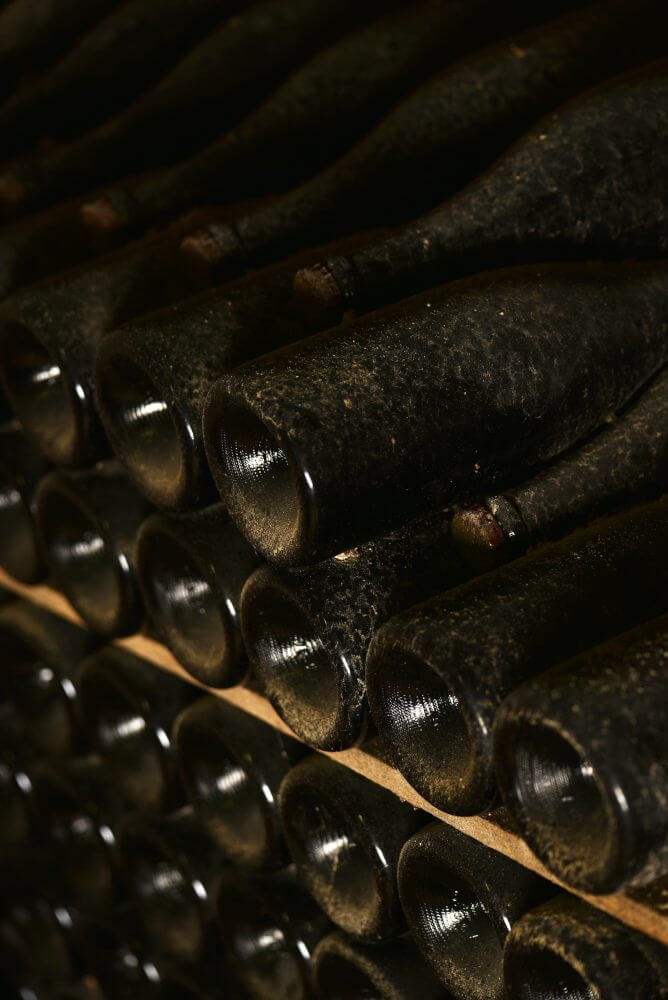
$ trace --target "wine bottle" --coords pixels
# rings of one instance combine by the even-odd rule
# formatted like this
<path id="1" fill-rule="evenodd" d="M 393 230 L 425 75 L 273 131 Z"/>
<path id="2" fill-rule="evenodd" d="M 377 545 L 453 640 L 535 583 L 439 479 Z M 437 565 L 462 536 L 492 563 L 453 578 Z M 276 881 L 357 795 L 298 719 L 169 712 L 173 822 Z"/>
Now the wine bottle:
<path id="1" fill-rule="evenodd" d="M 74 678 L 76 665 L 95 645 L 94 637 L 59 616 L 53 615 L 31 602 L 17 600 L 4 604 L 0 609 L 0 647 L 3 651 L 2 695 L 13 701 L 29 735 L 40 751 L 49 756 L 67 756 L 81 746 L 81 735 L 75 710 L 76 693 Z"/>
<path id="2" fill-rule="evenodd" d="M 46 472 L 48 467 L 45 459 L 25 438 L 17 422 L 0 425 L 0 566 L 17 579 L 25 583 L 36 583 L 45 576 L 45 569 L 33 522 L 34 508 L 33 498 L 36 484 Z"/>
<path id="3" fill-rule="evenodd" d="M 177 811 L 161 816 L 150 814 L 129 816 L 123 824 L 119 839 L 119 857 L 125 880 L 140 909 L 140 916 L 147 939 L 157 955 L 170 956 L 179 962 L 195 962 L 204 954 L 211 936 L 214 911 L 214 881 L 220 870 L 220 856 L 194 815 L 191 806 L 185 806 Z"/>
<path id="4" fill-rule="evenodd" d="M 4 298 L 20 286 L 34 282 L 56 271 L 76 265 L 94 253 L 89 231 L 83 224 L 79 212 L 82 203 L 80 199 L 58 205 L 48 210 L 24 217 L 0 229 L 0 300 Z"/>
<path id="5" fill-rule="evenodd" d="M 423 813 L 400 800 L 390 792 L 322 755 L 314 754 L 295 765 L 284 778 L 279 793 L 279 806 L 287 844 L 303 884 L 334 923 L 345 931 L 366 940 L 383 940 L 400 931 L 403 923 L 396 882 L 396 867 L 401 848 L 410 835 L 426 821 Z"/>
<path id="6" fill-rule="evenodd" d="M 588 526 L 559 542 L 547 546 L 396 616 L 374 636 L 367 659 L 367 689 L 372 716 L 399 770 L 429 802 L 449 813 L 474 814 L 492 804 L 496 793 L 492 756 L 492 725 L 496 711 L 507 694 L 526 679 L 616 633 L 646 621 L 663 611 L 668 583 L 668 503 L 664 500 Z"/>
<path id="7" fill-rule="evenodd" d="M 126 478 L 116 461 L 108 460 L 85 470 L 63 470 L 51 473 L 42 480 L 36 494 L 36 522 L 47 563 L 58 584 L 91 630 L 100 636 L 111 637 L 129 634 L 137 630 L 143 619 L 144 611 L 135 575 L 135 535 L 140 524 L 150 511 L 149 505 Z"/>
<path id="8" fill-rule="evenodd" d="M 0 188 L 11 186 L 23 211 L 118 178 L 125 172 L 153 168 L 179 160 L 221 135 L 269 95 L 288 73 L 321 46 L 345 31 L 395 5 L 372 0 L 362 3 L 307 0 L 266 0 L 249 6 L 214 29 L 209 36 L 193 47 L 167 74 L 122 111 L 74 141 L 46 151 L 37 150 L 4 167 L 0 174 Z M 228 12 L 240 3 L 226 3 Z"/>
<path id="9" fill-rule="evenodd" d="M 233 11 L 239 1 L 194 0 L 187 5 L 171 0 L 127 0 L 113 9 L 80 39 L 49 72 L 27 89 L 14 95 L 0 107 L 0 132 L 3 137 L 3 151 L 6 156 L 27 147 L 40 137 L 46 125 L 50 136 L 63 138 L 104 119 L 159 77 L 191 45 L 215 25 L 230 7 Z M 4 208 L 12 206 L 13 185 L 6 183 L 6 177 L 0 176 L 0 198 Z"/>
<path id="10" fill-rule="evenodd" d="M 98 349 L 96 368 L 96 392 L 101 418 L 110 443 L 139 488 L 154 504 L 165 509 L 182 510 L 207 504 L 217 496 L 208 469 L 201 430 L 202 412 L 206 395 L 216 379 L 240 363 L 314 331 L 294 309 L 292 283 L 297 262 L 316 259 L 317 251 L 311 251 L 225 286 L 128 323 L 106 336 Z M 192 275 L 193 284 L 199 280 L 196 273 Z"/>
<path id="11" fill-rule="evenodd" d="M 442 510 L 366 544 L 311 566 L 281 571 L 264 566 L 255 571 L 244 586 L 241 599 L 241 628 L 253 672 L 275 709 L 301 740 L 314 747 L 335 752 L 351 746 L 365 736 L 367 713 L 363 667 L 373 632 L 402 607 L 406 607 L 459 581 L 461 565 L 451 543 L 449 517 Z"/>
<path id="12" fill-rule="evenodd" d="M 605 426 L 594 438 L 521 485 L 498 495 L 484 497 L 480 502 L 462 507 L 455 511 L 452 526 L 453 539 L 467 561 L 478 569 L 488 569 L 505 561 L 538 541 L 557 536 L 597 515 L 618 507 L 660 495 L 668 486 L 668 369 L 664 369 L 616 420 Z"/>
<path id="13" fill-rule="evenodd" d="M 218 921 L 227 956 L 240 981 L 257 1000 L 274 1000 L 279 997 L 289 1000 L 311 1000 L 315 995 L 313 980 L 312 957 L 314 948 L 331 926 L 328 920 L 298 882 L 293 868 L 288 868 L 267 877 L 242 879 L 239 875 L 225 877 L 221 880 L 218 896 Z"/>
<path id="14" fill-rule="evenodd" d="M 3 997 L 9 1000 L 40 1000 L 52 997 L 51 988 L 60 982 L 73 979 L 79 971 L 70 950 L 71 936 L 69 924 L 76 915 L 68 904 L 58 896 L 52 898 L 42 885 L 36 893 L 31 890 L 13 901 L 3 899 L 3 911 L 0 917 L 0 985 Z"/>
<path id="15" fill-rule="evenodd" d="M 109 782 L 101 759 L 93 754 L 85 757 L 76 757 L 57 762 L 44 760 L 34 767 L 31 774 L 38 820 L 51 846 L 53 859 L 76 905 L 91 911 L 103 910 L 116 898 L 119 890 L 117 865 L 115 853 L 116 831 L 125 806 L 123 799 Z"/>
<path id="16" fill-rule="evenodd" d="M 280 782 L 290 768 L 306 752 L 302 746 L 279 731 L 216 698 L 205 696 L 187 709 L 177 719 L 173 736 L 185 788 L 198 818 L 211 838 L 234 866 L 249 869 L 270 869 L 280 867 L 288 862 L 276 801 Z"/>
<path id="17" fill-rule="evenodd" d="M 661 1000 L 668 988 L 668 960 L 666 948 L 650 938 L 633 930 L 581 900 L 566 894 L 561 894 L 527 914 L 515 924 L 508 938 L 504 958 L 504 979 L 510 1000 L 550 1000 L 557 997 L 574 1000 Z"/>
<path id="18" fill-rule="evenodd" d="M 425 508 L 478 491 L 491 482 L 512 481 L 570 447 L 622 407 L 668 357 L 666 264 L 658 262 L 643 264 L 559 264 L 523 267 L 478 275 L 429 292 L 347 326 L 324 333 L 244 365 L 218 381 L 210 393 L 204 415 L 204 436 L 211 470 L 227 510 L 254 547 L 270 560 L 289 564 L 316 560 L 349 548 Z"/>
<path id="19" fill-rule="evenodd" d="M 347 36 L 315 56 L 270 97 L 266 103 L 230 133 L 191 158 L 162 173 L 119 185 L 81 209 L 90 227 L 137 232 L 154 223 L 173 217 L 195 204 L 216 203 L 292 185 L 326 164 L 360 138 L 406 93 L 457 56 L 520 25 L 539 22 L 552 13 L 577 6 L 573 0 L 549 0 L 538 9 L 526 0 L 513 0 L 501 9 L 492 0 L 418 0 Z"/>
<path id="20" fill-rule="evenodd" d="M 242 586 L 258 563 L 257 556 L 229 519 L 222 505 L 217 504 L 189 514 L 178 516 L 153 515 L 142 525 L 137 538 L 137 568 L 138 580 L 149 618 L 162 639 L 189 674 L 209 687 L 228 687 L 241 682 L 247 670 L 247 660 L 243 646 L 239 621 L 239 605 Z"/>
<path id="21" fill-rule="evenodd" d="M 193 238 L 185 237 L 184 248 L 190 254 L 200 253 L 220 278 L 230 276 L 250 266 L 266 263 L 295 249 L 361 229 L 404 222 L 433 206 L 474 176 L 539 117 L 555 105 L 609 75 L 661 53 L 658 25 L 665 17 L 664 4 L 651 0 L 642 11 L 634 10 L 623 0 L 595 4 L 560 20 L 500 42 L 456 63 L 402 102 L 370 135 L 333 165 L 298 188 L 230 224 L 213 222 Z"/>
<path id="22" fill-rule="evenodd" d="M 503 947 L 508 934 L 515 922 L 528 910 L 553 894 L 554 888 L 528 870 L 441 822 L 435 822 L 414 834 L 405 844 L 401 852 L 398 868 L 398 887 L 403 910 L 414 941 L 451 995 L 459 1000 L 505 1000 L 503 981 Z"/>
<path id="23" fill-rule="evenodd" d="M 663 60 L 642 71 L 629 73 L 564 104 L 535 125 L 478 178 L 445 203 L 391 236 L 345 257 L 330 258 L 295 277 L 305 308 L 326 314 L 330 321 L 347 310 L 366 311 L 465 273 L 514 262 L 560 257 L 622 257 L 660 254 L 668 245 L 665 191 L 663 181 L 668 163 L 668 147 L 665 142 L 668 86 L 668 61 Z"/>
<path id="24" fill-rule="evenodd" d="M 668 782 L 668 758 L 662 709 L 668 695 L 668 616 L 663 615 L 551 669 L 513 692 L 500 708 L 495 725 L 495 753 L 498 781 L 503 797 L 527 842 L 552 872 L 569 885 L 586 892 L 614 892 L 627 882 L 647 883 L 668 872 L 668 807 L 657 791 Z"/>
<path id="25" fill-rule="evenodd" d="M 194 693 L 191 686 L 157 669 L 153 664 L 117 647 L 107 645 L 84 660 L 77 674 L 77 686 L 82 723 L 91 741 L 104 760 L 109 776 L 129 802 L 137 806 L 161 808 L 177 804 L 182 797 L 170 736 L 173 722 L 180 710 L 192 700 Z"/>
<path id="26" fill-rule="evenodd" d="M 0 829 L 0 857 L 3 862 L 14 857 L 31 843 L 35 830 L 32 800 L 32 786 L 29 775 L 30 766 L 38 756 L 39 750 L 23 722 L 11 704 L 3 704 L 0 708 L 0 813 L 3 819 Z"/>
<path id="27" fill-rule="evenodd" d="M 157 996 L 158 982 L 162 983 L 162 977 L 152 960 L 142 937 L 141 925 L 136 906 L 122 899 L 110 912 L 76 914 L 72 930 L 72 950 L 79 968 L 95 978 L 108 1000 L 137 1000 Z"/>
<path id="28" fill-rule="evenodd" d="M 314 965 L 318 996 L 324 1000 L 357 1000 L 363 996 L 380 1000 L 399 1000 L 411 996 L 419 997 L 423 1000 L 444 1000 L 443 990 L 421 957 L 413 942 L 406 935 L 387 942 L 363 943 L 336 930 L 322 939 L 314 951 Z"/>
<path id="29" fill-rule="evenodd" d="M 94 405 L 93 380 L 95 349 L 105 333 L 134 316 L 186 295 L 191 286 L 180 262 L 178 248 L 184 229 L 182 222 L 166 234 L 143 241 L 25 289 L 3 305 L 0 332 L 0 372 L 7 398 L 28 436 L 53 464 L 83 466 L 103 454 L 106 446 Z"/>
<path id="30" fill-rule="evenodd" d="M 116 6 L 117 0 L 13 0 L 0 11 L 0 84 L 4 88 L 12 88 L 23 72 L 43 68 L 69 48 L 83 32 L 90 28 Z"/>

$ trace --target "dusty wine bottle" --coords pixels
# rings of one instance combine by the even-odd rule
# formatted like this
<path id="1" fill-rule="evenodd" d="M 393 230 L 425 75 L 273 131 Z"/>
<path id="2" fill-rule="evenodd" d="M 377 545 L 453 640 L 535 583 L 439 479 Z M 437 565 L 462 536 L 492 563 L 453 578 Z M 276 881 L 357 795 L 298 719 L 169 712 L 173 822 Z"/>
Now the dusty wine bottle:
<path id="1" fill-rule="evenodd" d="M 343 151 L 377 122 L 403 95 L 458 55 L 521 25 L 534 23 L 556 12 L 575 6 L 574 0 L 549 0 L 538 9 L 526 0 L 512 0 L 501 8 L 489 0 L 418 0 L 349 35 L 317 55 L 277 90 L 266 103 L 231 133 L 190 159 L 154 177 L 144 178 L 113 188 L 81 209 L 90 227 L 136 232 L 198 204 L 213 203 L 257 195 L 299 182 Z"/>
<path id="2" fill-rule="evenodd" d="M 279 731 L 216 698 L 205 697 L 186 709 L 177 719 L 173 736 L 185 788 L 198 818 L 212 839 L 235 866 L 247 869 L 272 869 L 287 864 L 288 858 L 283 840 L 277 802 L 279 785 L 287 772 L 306 752 L 302 746 Z"/>
<path id="3" fill-rule="evenodd" d="M 618 419 L 603 429 L 591 440 L 518 487 L 456 510 L 452 522 L 453 540 L 469 563 L 481 569 L 486 569 L 505 561 L 538 541 L 560 535 L 600 513 L 662 494 L 668 485 L 668 369 L 664 369 Z"/>
<path id="4" fill-rule="evenodd" d="M 622 407 L 667 358 L 668 282 L 665 262 L 631 265 L 559 264 L 523 267 L 479 275 L 439 288 L 346 326 L 320 334 L 246 364 L 219 380 L 209 394 L 204 416 L 204 436 L 211 470 L 228 512 L 255 548 L 270 560 L 286 564 L 313 561 L 347 549 L 428 507 L 481 489 L 485 483 L 515 479 L 567 449 Z"/>
<path id="5" fill-rule="evenodd" d="M 82 725 L 89 735 L 91 743 L 102 756 L 110 779 L 117 785 L 128 802 L 137 806 L 163 808 L 176 805 L 183 799 L 170 737 L 173 722 L 180 710 L 192 700 L 194 693 L 190 685 L 155 668 L 153 664 L 117 647 L 107 645 L 84 660 L 77 674 L 77 687 Z"/>
<path id="6" fill-rule="evenodd" d="M 125 880 L 140 909 L 140 916 L 147 939 L 157 955 L 168 955 L 181 962 L 195 962 L 204 954 L 212 933 L 212 918 L 214 911 L 214 884 L 221 867 L 219 854 L 197 820 L 190 806 L 185 806 L 177 811 L 161 816 L 150 814 L 129 816 L 123 824 L 119 838 L 119 856 Z"/>
<path id="7" fill-rule="evenodd" d="M 303 884 L 333 922 L 347 932 L 367 940 L 383 940 L 401 930 L 403 923 L 396 882 L 396 867 L 401 848 L 410 835 L 426 821 L 425 815 L 378 785 L 321 755 L 313 754 L 294 766 L 282 782 L 279 794 L 279 805 L 287 844 Z"/>
<path id="8" fill-rule="evenodd" d="M 446 1000 L 443 990 L 411 940 L 406 935 L 388 942 L 362 943 L 336 930 L 321 940 L 314 952 L 314 968 L 319 997 L 323 1000 L 358 1000 L 363 997 L 378 1000 L 403 1000 L 411 995 L 424 1000 Z"/>
<path id="9" fill-rule="evenodd" d="M 43 456 L 28 443 L 16 421 L 0 425 L 0 566 L 17 579 L 25 583 L 36 583 L 45 576 L 45 568 L 33 520 L 34 510 L 34 492 L 37 483 L 47 471 L 48 465 Z"/>
<path id="10" fill-rule="evenodd" d="M 187 671 L 198 680 L 212 687 L 228 687 L 240 682 L 247 671 L 247 659 L 242 641 L 239 619 L 239 606 L 242 587 L 260 560 L 229 519 L 222 505 L 217 504 L 189 514 L 178 516 L 153 515 L 142 525 L 137 538 L 137 568 L 138 580 L 148 614 L 159 635 Z"/>
<path id="11" fill-rule="evenodd" d="M 108 13 L 116 4 L 117 0 L 13 0 L 0 11 L 0 85 L 10 88 L 26 70 L 43 68 L 70 47 L 80 35 Z"/>
<path id="12" fill-rule="evenodd" d="M 255 571 L 244 586 L 241 599 L 241 628 L 252 669 L 273 706 L 298 737 L 311 746 L 332 751 L 343 750 L 365 737 L 367 714 L 363 666 L 374 631 L 400 609 L 461 580 L 461 565 L 451 543 L 449 514 L 443 510 L 427 517 L 415 519 L 403 528 L 313 566 L 280 571 L 264 566 Z"/>
<path id="13" fill-rule="evenodd" d="M 661 1000 L 668 988 L 668 954 L 665 947 L 648 937 L 632 930 L 581 900 L 564 893 L 531 911 L 515 924 L 507 941 L 504 958 L 504 979 L 510 1000 L 550 1000 L 557 997 L 567 1000 Z"/>
<path id="14" fill-rule="evenodd" d="M 30 737 L 41 751 L 50 757 L 69 755 L 81 746 L 81 734 L 75 711 L 76 692 L 74 678 L 76 665 L 95 645 L 95 638 L 82 629 L 28 601 L 12 601 L 0 607 L 0 647 L 3 651 L 2 695 L 13 701 Z"/>
<path id="15" fill-rule="evenodd" d="M 218 894 L 218 923 L 229 961 L 241 982 L 257 1000 L 274 1000 L 279 997 L 289 1000 L 311 1000 L 315 995 L 313 980 L 312 955 L 315 946 L 331 927 L 326 917 L 298 882 L 293 868 L 287 868 L 270 876 L 243 879 L 237 875 L 222 878 Z"/>
<path id="16" fill-rule="evenodd" d="M 62 138 L 106 118 L 163 73 L 197 38 L 206 33 L 224 14 L 226 5 L 214 0 L 195 0 L 186 7 L 177 0 L 127 0 L 113 9 L 78 41 L 50 71 L 28 88 L 15 94 L 0 107 L 0 128 L 5 156 L 27 147 L 40 137 L 46 125 L 50 135 Z M 12 205 L 13 185 L 0 172 L 0 200 L 5 208 Z M 228 0 L 227 5 L 233 9 L 238 3 Z M 117 72 L 121 64 L 124 72 Z"/>
<path id="17" fill-rule="evenodd" d="M 50 461 L 59 465 L 86 465 L 103 454 L 107 447 L 94 404 L 94 364 L 96 348 L 106 332 L 134 316 L 184 296 L 192 289 L 180 261 L 178 248 L 185 224 L 179 222 L 171 232 L 137 243 L 21 291 L 2 306 L 0 325 L 0 374 L 8 400 L 28 436 Z"/>
<path id="18" fill-rule="evenodd" d="M 57 205 L 49 210 L 29 215 L 0 229 L 0 300 L 22 285 L 37 281 L 56 271 L 72 267 L 94 253 L 90 236 L 80 217 L 81 199 Z"/>
<path id="19" fill-rule="evenodd" d="M 336 2 L 332 0 L 267 0 L 254 4 L 216 27 L 207 38 L 195 46 L 159 81 L 118 114 L 75 141 L 46 151 L 37 150 L 4 167 L 0 174 L 0 187 L 11 185 L 16 199 L 24 211 L 122 176 L 124 172 L 155 168 L 180 159 L 222 134 L 265 98 L 284 76 L 321 45 L 391 6 L 378 0 Z M 228 3 L 226 10 L 240 5 Z"/>
<path id="20" fill-rule="evenodd" d="M 401 852 L 398 868 L 398 887 L 403 910 L 414 941 L 451 995 L 459 1000 L 506 1000 L 503 982 L 503 947 L 510 929 L 525 912 L 555 893 L 555 889 L 528 870 L 441 822 L 435 822 L 414 834 L 405 844 Z"/>
<path id="21" fill-rule="evenodd" d="M 137 630 L 143 618 L 144 611 L 135 575 L 135 538 L 138 527 L 150 512 L 149 504 L 128 481 L 117 462 L 109 459 L 86 470 L 62 470 L 50 473 L 41 481 L 36 494 L 36 522 L 47 563 L 58 584 L 92 631 L 106 637 L 125 635 Z"/>
<path id="22" fill-rule="evenodd" d="M 565 103 L 534 126 L 478 178 L 438 208 L 406 226 L 395 235 L 346 257 L 330 258 L 294 279 L 307 309 L 326 313 L 330 321 L 347 310 L 366 311 L 460 275 L 492 266 L 549 257 L 659 255 L 668 245 L 666 194 L 662 179 L 668 166 L 668 145 L 665 141 L 668 100 L 668 60 L 663 60 L 641 71 L 628 74 Z"/>
<path id="23" fill-rule="evenodd" d="M 92 911 L 104 909 L 116 898 L 118 891 L 118 872 L 115 851 L 117 826 L 125 806 L 122 798 L 108 780 L 102 760 L 94 754 L 55 762 L 44 760 L 32 769 L 31 776 L 37 813 L 44 832 L 52 846 L 54 860 L 76 905 Z"/>
<path id="24" fill-rule="evenodd" d="M 197 235 L 184 239 L 184 251 L 202 256 L 220 277 L 230 276 L 250 266 L 266 263 L 298 248 L 361 229 L 404 222 L 442 200 L 475 175 L 546 111 L 604 77 L 663 53 L 658 25 L 666 17 L 663 4 L 650 0 L 643 11 L 632 10 L 625 0 L 615 0 L 588 7 L 560 20 L 503 41 L 461 60 L 410 96 L 352 151 L 302 186 L 230 224 L 213 222 Z M 493 103 L 489 101 L 490 90 L 496 95 Z"/>
<path id="25" fill-rule="evenodd" d="M 292 281 L 297 260 L 315 259 L 313 251 L 201 296 L 186 300 L 126 325 L 105 337 L 97 354 L 96 387 L 98 406 L 109 441 L 141 491 L 160 508 L 178 510 L 201 506 L 217 496 L 208 469 L 201 430 L 202 414 L 206 394 L 216 379 L 240 363 L 314 331 L 293 308 Z"/>
<path id="26" fill-rule="evenodd" d="M 616 633 L 646 621 L 663 611 L 668 587 L 668 502 L 664 500 L 597 523 L 395 617 L 375 634 L 367 660 L 367 687 L 372 716 L 399 770 L 426 799 L 448 813 L 477 814 L 493 802 L 496 790 L 492 757 L 492 726 L 496 710 L 508 693 L 526 679 Z"/>
<path id="27" fill-rule="evenodd" d="M 503 797 L 527 842 L 550 870 L 569 885 L 586 892 L 613 892 L 629 881 L 644 885 L 668 871 L 668 806 L 658 790 L 668 783 L 668 759 L 663 711 L 668 695 L 668 616 L 664 615 L 550 670 L 514 691 L 499 709 L 495 723 L 495 753 L 498 781 Z"/>

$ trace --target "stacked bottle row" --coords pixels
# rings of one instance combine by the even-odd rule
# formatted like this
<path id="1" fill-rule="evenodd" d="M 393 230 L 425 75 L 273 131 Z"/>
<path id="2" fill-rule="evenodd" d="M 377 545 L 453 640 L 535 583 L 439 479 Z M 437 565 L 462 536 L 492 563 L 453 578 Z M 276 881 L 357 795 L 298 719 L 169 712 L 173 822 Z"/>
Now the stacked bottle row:
<path id="1" fill-rule="evenodd" d="M 503 800 L 524 837 L 552 872 L 578 890 L 609 892 L 654 881 L 668 868 L 668 751 L 660 711 L 668 702 L 666 602 L 668 387 L 667 191 L 668 65 L 662 47 L 665 11 L 658 0 L 548 3 L 428 0 L 408 4 L 270 0 L 183 5 L 147 0 L 69 5 L 60 19 L 42 3 L 43 28 L 22 29 L 35 0 L 13 0 L 0 11 L 20 58 L 43 75 L 25 81 L 0 109 L 8 161 L 0 170 L 0 293 L 0 372 L 12 422 L 0 434 L 0 561 L 18 580 L 53 582 L 66 593 L 93 634 L 107 640 L 146 628 L 159 635 L 194 679 L 216 688 L 241 683 L 259 686 L 297 737 L 313 748 L 337 752 L 379 734 L 395 765 L 428 802 L 449 814 L 476 815 Z M 0 75 L 16 83 L 16 59 L 0 47 Z M 532 973 L 520 996 L 541 996 L 541 961 Z M 162 796 L 156 770 L 141 795 Z M 576 997 L 595 987 L 561 984 Z M 185 927 L 163 934 L 187 941 Z M 609 982 L 627 984 L 620 966 Z"/>
<path id="2" fill-rule="evenodd" d="M 212 696 L 196 697 L 195 690 L 118 647 L 97 645 L 94 636 L 31 605 L 14 601 L 0 609 L 0 628 L 7 653 L 3 678 L 13 698 L 3 700 L 2 763 L 4 905 L 0 932 L 7 997 L 27 986 L 34 996 L 84 972 L 96 977 L 108 997 L 255 997 L 400 998 L 417 995 L 437 1000 L 539 996 L 661 997 L 668 984 L 668 956 L 665 949 L 553 887 L 536 876 L 395 798 L 392 794 Z M 16 859 L 32 874 L 17 883 Z M 621 969 L 610 967 L 610 949 L 618 955 Z"/>

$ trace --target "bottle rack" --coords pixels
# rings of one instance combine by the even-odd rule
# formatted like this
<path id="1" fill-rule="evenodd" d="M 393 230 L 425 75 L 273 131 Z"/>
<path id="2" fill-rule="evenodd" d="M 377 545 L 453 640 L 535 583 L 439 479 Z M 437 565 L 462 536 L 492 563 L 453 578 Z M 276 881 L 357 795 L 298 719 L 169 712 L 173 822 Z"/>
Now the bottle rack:
<path id="1" fill-rule="evenodd" d="M 649 886 L 623 893 L 600 896 L 578 893 L 563 884 L 548 871 L 514 830 L 507 814 L 501 807 L 479 816 L 463 817 L 444 813 L 423 799 L 382 755 L 374 744 L 372 751 L 364 746 L 327 754 L 344 766 L 385 788 L 405 801 L 446 823 L 489 848 L 506 856 L 564 889 L 580 896 L 596 908 L 668 946 L 668 875 Z M 266 699 L 255 691 L 242 685 L 227 689 L 212 689 L 200 683 L 186 673 L 168 649 L 148 635 L 140 633 L 127 638 L 114 640 L 115 644 L 219 698 L 296 739 L 295 735 L 280 718 Z M 82 627 L 83 622 L 62 593 L 46 585 L 25 585 L 15 580 L 0 568 L 0 586 Z"/>

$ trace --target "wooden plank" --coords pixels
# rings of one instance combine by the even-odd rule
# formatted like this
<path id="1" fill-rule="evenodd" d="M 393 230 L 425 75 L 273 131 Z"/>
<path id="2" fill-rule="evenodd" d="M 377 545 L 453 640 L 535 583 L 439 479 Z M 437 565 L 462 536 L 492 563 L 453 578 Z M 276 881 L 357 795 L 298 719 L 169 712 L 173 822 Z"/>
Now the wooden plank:
<path id="1" fill-rule="evenodd" d="M 444 813 L 427 802 L 415 791 L 395 768 L 371 749 L 362 746 L 340 752 L 327 754 L 341 764 L 384 787 L 399 797 L 565 889 L 565 885 L 549 873 L 511 826 L 503 809 L 482 816 L 462 817 Z M 116 641 L 118 645 L 237 707 L 247 713 L 294 737 L 292 733 L 265 698 L 255 691 L 243 686 L 222 690 L 208 688 L 188 675 L 166 647 L 146 635 L 140 634 Z M 651 888 L 646 892 L 597 896 L 578 893 L 592 905 L 668 946 L 668 882 L 666 888 Z M 0 586 L 47 609 L 79 625 L 84 624 L 62 593 L 44 585 L 29 586 L 12 579 L 0 568 Z"/>

